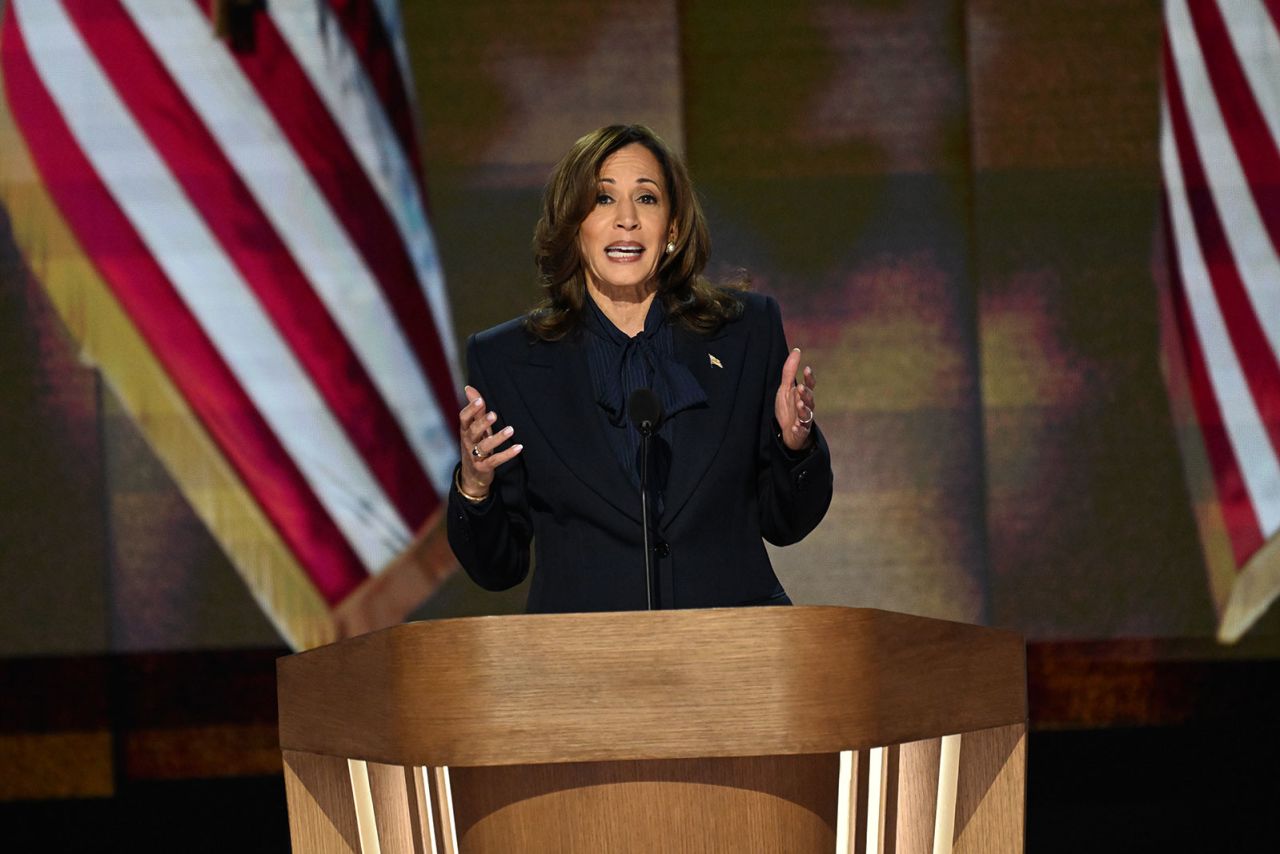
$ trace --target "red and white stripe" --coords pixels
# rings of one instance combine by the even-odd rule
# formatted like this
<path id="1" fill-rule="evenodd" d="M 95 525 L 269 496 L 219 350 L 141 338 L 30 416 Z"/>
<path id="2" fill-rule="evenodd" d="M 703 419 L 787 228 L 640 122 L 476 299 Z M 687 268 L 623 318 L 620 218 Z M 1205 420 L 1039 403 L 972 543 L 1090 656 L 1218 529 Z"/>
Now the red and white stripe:
<path id="1" fill-rule="evenodd" d="M 1257 0 L 1168 0 L 1165 9 L 1165 93 L 1161 122 L 1161 156 L 1171 248 L 1173 302 L 1194 404 L 1237 566 L 1241 568 L 1280 530 L 1280 3 Z"/>
<path id="2" fill-rule="evenodd" d="M 256 50 L 237 56 L 213 33 L 207 3 L 199 0 L 11 0 L 4 25 L 2 55 L 8 99 L 44 181 L 73 231 L 178 387 L 325 597 L 337 602 L 398 554 L 439 503 L 457 455 L 448 416 L 457 407 L 453 338 L 436 255 L 426 220 L 401 34 L 395 6 L 366 0 L 273 0 L 255 22 Z"/>

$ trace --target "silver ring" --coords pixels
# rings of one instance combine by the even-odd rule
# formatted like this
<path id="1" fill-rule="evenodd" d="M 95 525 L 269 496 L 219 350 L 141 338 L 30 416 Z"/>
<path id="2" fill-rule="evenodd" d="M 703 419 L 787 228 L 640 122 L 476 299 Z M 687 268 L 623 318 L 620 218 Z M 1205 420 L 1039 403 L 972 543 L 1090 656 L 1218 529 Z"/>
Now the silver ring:
<path id="1" fill-rule="evenodd" d="M 814 417 L 812 410 L 811 411 L 808 420 L 799 419 L 798 422 L 801 425 L 806 427 L 812 424 Z"/>
<path id="2" fill-rule="evenodd" d="M 481 452 L 478 444 L 474 445 L 471 451 L 471 455 L 476 459 L 483 459 L 488 455 Z"/>

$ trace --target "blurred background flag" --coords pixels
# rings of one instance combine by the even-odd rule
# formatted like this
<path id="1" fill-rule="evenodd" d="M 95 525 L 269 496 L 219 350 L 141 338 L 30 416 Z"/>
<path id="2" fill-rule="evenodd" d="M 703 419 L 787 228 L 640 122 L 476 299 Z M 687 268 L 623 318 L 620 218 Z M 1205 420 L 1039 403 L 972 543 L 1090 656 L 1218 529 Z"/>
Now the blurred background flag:
<path id="1" fill-rule="evenodd" d="M 1165 7 L 1164 88 L 1161 147 L 1169 273 L 1163 334 L 1166 372 L 1219 620 L 1219 638 L 1230 642 L 1240 637 L 1280 593 L 1280 113 L 1280 3 L 1275 0 L 1168 0 Z"/>
<path id="2" fill-rule="evenodd" d="M 298 649 L 397 621 L 455 567 L 437 525 L 457 450 L 450 423 L 458 405 L 456 351 L 438 260 L 426 217 L 411 85 L 397 4 L 392 0 L 10 0 L 5 10 L 0 55 L 5 103 L 0 110 L 0 198 L 10 213 L 18 246 L 86 356 L 101 372 L 289 644 Z"/>

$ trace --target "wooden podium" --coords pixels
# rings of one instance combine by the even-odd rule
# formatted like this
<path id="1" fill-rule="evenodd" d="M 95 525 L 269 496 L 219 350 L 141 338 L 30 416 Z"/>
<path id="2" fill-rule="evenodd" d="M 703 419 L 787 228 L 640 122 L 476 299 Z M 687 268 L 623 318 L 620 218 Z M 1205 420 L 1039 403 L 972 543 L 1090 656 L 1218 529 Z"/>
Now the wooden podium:
<path id="1" fill-rule="evenodd" d="M 1022 852 L 1023 842 L 1026 698 L 1024 644 L 1013 633 L 874 610 L 827 607 L 764 608 L 470 618 L 401 625 L 282 659 L 278 663 L 279 717 L 294 852 L 735 852 Z"/>

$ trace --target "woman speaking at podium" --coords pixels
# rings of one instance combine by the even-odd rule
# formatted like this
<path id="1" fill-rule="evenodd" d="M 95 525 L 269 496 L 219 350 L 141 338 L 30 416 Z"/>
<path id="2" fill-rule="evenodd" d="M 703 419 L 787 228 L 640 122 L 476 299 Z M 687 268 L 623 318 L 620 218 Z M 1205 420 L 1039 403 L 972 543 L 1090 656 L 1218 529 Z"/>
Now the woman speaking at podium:
<path id="1" fill-rule="evenodd" d="M 797 350 L 787 351 L 778 305 L 772 299 L 704 280 L 710 236 L 684 164 L 652 130 L 635 125 L 605 127 L 578 140 L 549 176 L 535 233 L 535 258 L 546 295 L 531 313 L 470 337 L 467 347 L 469 381 L 459 422 L 461 458 L 449 496 L 448 538 L 463 568 L 485 589 L 502 590 L 520 583 L 531 569 L 530 544 L 537 556 L 526 609 L 533 613 L 790 604 L 770 564 L 763 540 L 782 546 L 803 539 L 823 518 L 833 493 L 829 449 L 815 422 L 814 376 Z"/>

